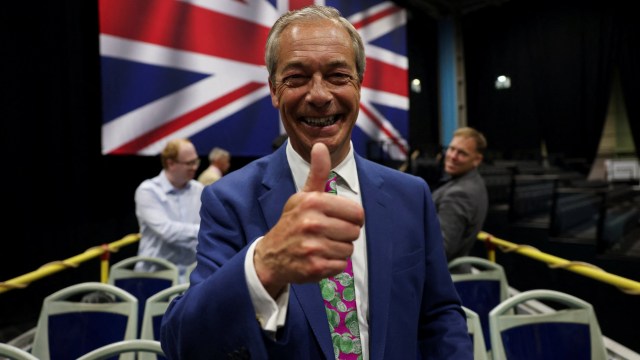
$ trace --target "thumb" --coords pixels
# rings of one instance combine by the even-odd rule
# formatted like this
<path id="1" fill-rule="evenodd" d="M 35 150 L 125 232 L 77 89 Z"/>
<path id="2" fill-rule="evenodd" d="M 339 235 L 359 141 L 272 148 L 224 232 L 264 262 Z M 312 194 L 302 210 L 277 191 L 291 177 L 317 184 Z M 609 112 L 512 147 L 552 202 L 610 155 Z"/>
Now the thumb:
<path id="1" fill-rule="evenodd" d="M 325 185 L 331 168 L 331 161 L 329 151 L 326 145 L 322 143 L 315 143 L 311 149 L 310 160 L 310 170 L 305 184 L 303 188 L 303 192 L 311 192 L 313 191 L 324 192 Z"/>

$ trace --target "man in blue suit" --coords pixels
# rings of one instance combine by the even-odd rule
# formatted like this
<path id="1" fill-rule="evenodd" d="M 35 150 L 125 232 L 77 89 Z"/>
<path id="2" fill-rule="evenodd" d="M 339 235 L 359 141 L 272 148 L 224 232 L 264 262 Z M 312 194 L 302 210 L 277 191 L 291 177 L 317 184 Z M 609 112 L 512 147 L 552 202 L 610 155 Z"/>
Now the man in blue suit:
<path id="1" fill-rule="evenodd" d="M 162 347 L 169 359 L 473 359 L 464 313 L 448 272 L 438 220 L 428 187 L 422 179 L 369 161 L 354 153 L 351 143 L 351 133 L 357 119 L 365 62 L 363 42 L 354 27 L 332 7 L 311 6 L 284 14 L 274 25 L 268 37 L 265 56 L 273 105 L 278 108 L 289 139 L 275 152 L 225 176 L 203 191 L 196 269 L 191 273 L 189 290 L 172 302 L 164 317 L 161 332 Z M 341 292 L 337 308 L 343 306 L 342 300 L 353 300 L 357 306 L 347 334 L 339 334 L 332 320 L 343 322 L 345 317 L 325 308 L 325 300 L 337 300 L 319 284 L 334 275 L 342 281 L 331 284 L 343 291 L 342 287 L 355 282 L 355 292 Z M 330 170 L 338 174 L 337 196 L 323 191 Z M 353 278 L 342 271 L 353 267 Z"/>

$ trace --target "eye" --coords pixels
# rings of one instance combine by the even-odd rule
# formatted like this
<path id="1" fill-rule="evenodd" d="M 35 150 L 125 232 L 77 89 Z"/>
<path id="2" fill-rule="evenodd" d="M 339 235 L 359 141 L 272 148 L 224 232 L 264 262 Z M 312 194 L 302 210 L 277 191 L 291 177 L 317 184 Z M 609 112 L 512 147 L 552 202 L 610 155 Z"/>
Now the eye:
<path id="1" fill-rule="evenodd" d="M 328 77 L 328 81 L 333 84 L 338 85 L 343 85 L 348 83 L 351 81 L 352 77 L 351 75 L 343 73 L 333 73 Z"/>
<path id="2" fill-rule="evenodd" d="M 288 76 L 283 79 L 283 84 L 284 84 L 289 87 L 299 87 L 305 85 L 308 81 L 308 77 L 297 74 L 296 75 L 292 75 Z"/>

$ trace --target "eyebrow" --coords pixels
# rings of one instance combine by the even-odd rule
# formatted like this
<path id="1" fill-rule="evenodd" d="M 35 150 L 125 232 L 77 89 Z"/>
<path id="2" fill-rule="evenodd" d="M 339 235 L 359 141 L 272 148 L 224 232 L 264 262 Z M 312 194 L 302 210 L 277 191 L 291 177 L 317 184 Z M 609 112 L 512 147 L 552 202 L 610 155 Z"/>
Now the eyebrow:
<path id="1" fill-rule="evenodd" d="M 325 68 L 334 69 L 339 68 L 349 68 L 348 62 L 344 60 L 333 60 L 322 66 Z M 282 72 L 285 72 L 292 69 L 303 69 L 309 67 L 301 61 L 290 61 L 283 67 Z"/>
<path id="2" fill-rule="evenodd" d="M 457 147 L 453 146 L 449 146 L 449 148 L 457 151 L 465 155 L 470 155 L 470 153 Z"/>

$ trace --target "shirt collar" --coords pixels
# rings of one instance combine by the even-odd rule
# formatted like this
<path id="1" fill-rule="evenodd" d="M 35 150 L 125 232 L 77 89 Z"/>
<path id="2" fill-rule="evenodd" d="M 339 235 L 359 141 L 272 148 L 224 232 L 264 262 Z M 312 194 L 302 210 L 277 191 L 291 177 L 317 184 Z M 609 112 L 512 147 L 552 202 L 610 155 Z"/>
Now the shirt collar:
<path id="1" fill-rule="evenodd" d="M 163 169 L 160 174 L 159 179 L 159 183 L 162 190 L 165 194 L 170 194 L 179 193 L 180 191 L 184 191 L 188 190 L 191 186 L 190 182 L 187 183 L 184 188 L 180 189 L 175 188 L 170 182 L 167 177 L 167 175 L 164 169 Z"/>
<path id="2" fill-rule="evenodd" d="M 359 185 L 352 143 L 350 143 L 350 149 L 344 160 L 333 169 L 339 176 L 339 185 L 343 185 L 355 193 L 359 195 Z M 304 185 L 308 176 L 310 164 L 299 155 L 293 148 L 289 141 L 287 143 L 286 152 L 287 158 L 294 180 L 298 192 Z"/>

